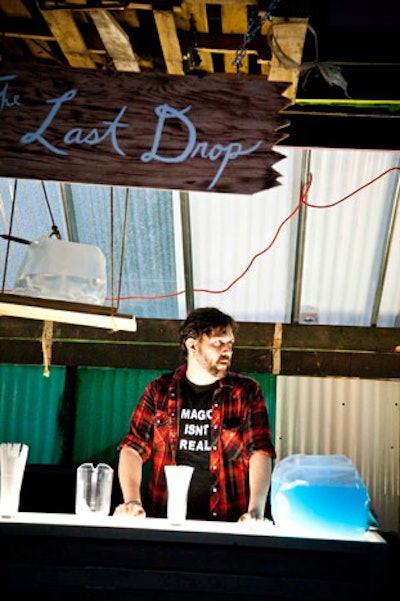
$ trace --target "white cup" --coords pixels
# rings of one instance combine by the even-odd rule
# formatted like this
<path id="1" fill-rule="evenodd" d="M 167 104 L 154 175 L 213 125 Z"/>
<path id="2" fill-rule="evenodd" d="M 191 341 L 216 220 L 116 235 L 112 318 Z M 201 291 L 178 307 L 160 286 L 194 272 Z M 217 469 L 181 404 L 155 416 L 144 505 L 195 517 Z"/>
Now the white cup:
<path id="1" fill-rule="evenodd" d="M 77 467 L 75 510 L 76 514 L 81 515 L 109 515 L 110 511 L 113 476 L 113 469 L 108 465 L 103 463 L 99 463 L 96 468 L 92 463 L 85 463 Z"/>
<path id="2" fill-rule="evenodd" d="M 186 465 L 172 465 L 164 467 L 165 471 L 168 492 L 167 509 L 167 520 L 172 525 L 181 525 L 186 520 L 187 508 L 187 501 L 189 488 L 194 468 Z"/>
<path id="3" fill-rule="evenodd" d="M 23 474 L 7 474 L 2 471 L 1 476 L 1 500 L 0 504 L 1 508 L 1 517 L 11 517 L 18 513 L 20 500 L 20 493 L 22 484 Z"/>
<path id="4" fill-rule="evenodd" d="M 27 445 L 19 443 L 2 443 L 0 446 L 0 468 L 1 472 L 0 487 L 0 515 L 3 517 L 12 517 L 19 512 L 20 495 L 29 447 Z"/>

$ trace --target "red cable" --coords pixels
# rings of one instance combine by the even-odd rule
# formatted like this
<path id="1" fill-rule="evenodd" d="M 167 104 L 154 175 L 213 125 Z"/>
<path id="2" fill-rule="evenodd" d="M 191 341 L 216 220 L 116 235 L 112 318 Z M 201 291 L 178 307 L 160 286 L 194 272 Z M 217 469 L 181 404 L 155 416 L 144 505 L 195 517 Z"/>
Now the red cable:
<path id="1" fill-rule="evenodd" d="M 192 289 L 191 292 L 200 292 L 212 294 L 222 294 L 228 291 L 241 279 L 248 273 L 256 259 L 266 253 L 274 244 L 282 228 L 297 212 L 300 208 L 302 204 L 310 208 L 323 209 L 331 208 L 343 202 L 374 183 L 392 171 L 400 170 L 400 167 L 391 167 L 376 177 L 344 197 L 333 203 L 324 205 L 315 205 L 306 201 L 312 182 L 312 174 L 310 174 L 310 178 L 305 190 L 301 192 L 300 201 L 294 209 L 281 223 L 278 227 L 269 245 L 264 249 L 255 255 L 253 257 L 243 272 L 226 287 L 220 290 L 216 290 L 197 288 Z M 182 290 L 173 293 L 155 296 L 143 296 L 139 295 L 122 297 L 118 300 L 128 300 L 132 299 L 139 300 L 153 300 L 174 297 L 184 294 L 186 290 Z"/>
<path id="2" fill-rule="evenodd" d="M 258 258 L 268 251 L 272 247 L 284 225 L 295 215 L 300 208 L 302 204 L 306 204 L 305 200 L 309 192 L 312 181 L 312 176 L 310 173 L 310 178 L 305 190 L 301 192 L 300 201 L 290 214 L 283 220 L 277 229 L 271 241 L 267 247 L 253 256 L 253 257 L 243 272 L 237 277 L 225 288 L 221 290 L 214 290 L 198 288 L 191 289 L 191 292 L 201 292 L 213 294 L 223 294 L 229 290 L 241 279 L 246 275 L 257 258 Z M 185 293 L 185 289 L 181 291 L 164 295 L 154 296 L 142 296 L 138 295 L 132 296 L 122 297 L 118 300 L 138 299 L 143 300 L 152 300 L 172 297 L 180 295 Z"/>

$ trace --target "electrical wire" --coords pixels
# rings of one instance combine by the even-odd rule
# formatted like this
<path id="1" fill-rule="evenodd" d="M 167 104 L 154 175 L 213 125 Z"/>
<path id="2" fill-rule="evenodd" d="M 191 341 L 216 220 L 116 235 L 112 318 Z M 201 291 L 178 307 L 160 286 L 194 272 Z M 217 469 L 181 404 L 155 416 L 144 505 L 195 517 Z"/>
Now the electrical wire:
<path id="1" fill-rule="evenodd" d="M 224 288 L 219 290 L 215 290 L 203 288 L 194 288 L 190 291 L 194 293 L 222 294 L 227 292 L 235 285 L 249 272 L 255 261 L 271 249 L 278 237 L 282 229 L 296 214 L 302 205 L 312 208 L 319 209 L 327 209 L 337 206 L 371 185 L 392 171 L 400 170 L 400 167 L 391 167 L 382 173 L 339 200 L 329 204 L 321 205 L 317 205 L 307 202 L 307 198 L 312 184 L 313 178 L 311 173 L 306 186 L 302 188 L 299 202 L 287 217 L 281 222 L 268 246 L 254 255 L 242 273 L 238 276 L 228 285 Z M 186 290 L 179 291 L 167 294 L 150 296 L 144 295 L 135 295 L 120 297 L 119 300 L 156 300 L 180 296 L 186 293 Z M 113 300 L 109 298 L 105 300 Z"/>
<path id="2" fill-rule="evenodd" d="M 389 173 L 393 171 L 400 170 L 400 167 L 391 167 L 382 173 L 365 184 L 361 186 L 349 194 L 337 201 L 336 202 L 324 205 L 317 205 L 309 203 L 306 201 L 303 203 L 308 207 L 318 209 L 325 209 L 334 207 L 349 199 L 350 198 L 371 185 Z"/>

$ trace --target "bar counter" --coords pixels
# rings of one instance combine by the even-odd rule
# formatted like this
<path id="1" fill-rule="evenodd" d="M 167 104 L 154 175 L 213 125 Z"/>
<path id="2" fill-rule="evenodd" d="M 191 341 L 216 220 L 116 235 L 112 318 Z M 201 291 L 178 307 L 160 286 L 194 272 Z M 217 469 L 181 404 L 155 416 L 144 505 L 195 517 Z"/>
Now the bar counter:
<path id="1" fill-rule="evenodd" d="M 83 518 L 72 514 L 58 514 L 21 512 L 12 518 L 0 518 L 1 559 L 0 564 L 0 590 L 4 599 L 11 599 L 10 594 L 37 593 L 41 600 L 118 600 L 135 599 L 142 601 L 158 599 L 168 601 L 198 600 L 247 601 L 259 600 L 278 601 L 292 599 L 303 601 L 366 601 L 385 597 L 387 543 L 377 532 L 369 531 L 360 539 L 331 540 L 320 538 L 290 536 L 270 522 L 238 523 L 187 521 L 181 526 L 173 526 L 163 519 L 120 517 L 115 516 Z"/>

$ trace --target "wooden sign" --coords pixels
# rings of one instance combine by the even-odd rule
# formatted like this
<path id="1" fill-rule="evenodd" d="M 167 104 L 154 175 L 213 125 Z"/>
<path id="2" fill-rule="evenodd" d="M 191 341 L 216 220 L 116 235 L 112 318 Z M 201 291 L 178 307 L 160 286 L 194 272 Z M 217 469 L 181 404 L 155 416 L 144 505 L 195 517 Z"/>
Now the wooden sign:
<path id="1" fill-rule="evenodd" d="M 192 190 L 229 193 L 250 194 L 276 186 L 278 174 L 272 166 L 283 156 L 271 149 L 287 135 L 283 129 L 288 123 L 279 112 L 289 103 L 282 95 L 288 84 L 259 80 L 229 79 L 213 77 L 177 76 L 149 73 L 107 72 L 15 63 L 0 63 L 0 176 L 163 189 Z"/>

